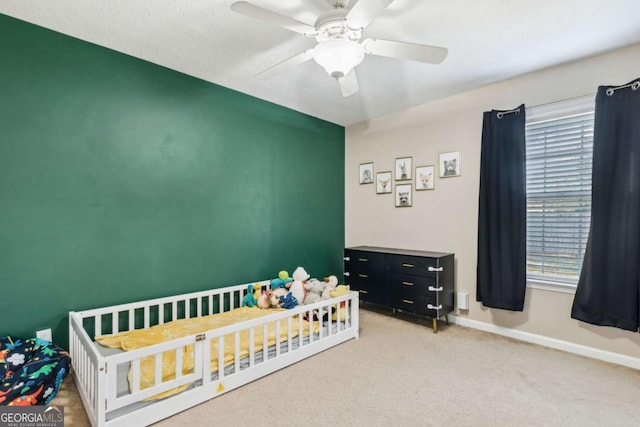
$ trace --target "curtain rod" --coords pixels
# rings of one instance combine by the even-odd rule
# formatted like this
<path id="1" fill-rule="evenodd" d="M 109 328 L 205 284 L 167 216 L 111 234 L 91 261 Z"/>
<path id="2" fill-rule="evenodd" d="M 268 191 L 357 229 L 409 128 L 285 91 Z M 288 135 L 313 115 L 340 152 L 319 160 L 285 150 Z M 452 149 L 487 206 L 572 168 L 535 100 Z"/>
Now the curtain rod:
<path id="1" fill-rule="evenodd" d="M 636 80 L 635 82 L 628 83 L 628 84 L 616 87 L 610 88 L 605 91 L 608 96 L 612 96 L 615 91 L 621 89 L 631 87 L 634 91 L 640 88 L 640 80 Z"/>
<path id="2" fill-rule="evenodd" d="M 517 108 L 517 109 L 506 111 L 501 111 L 496 114 L 496 115 L 498 119 L 502 119 L 504 115 L 512 113 L 520 114 L 520 108 Z"/>

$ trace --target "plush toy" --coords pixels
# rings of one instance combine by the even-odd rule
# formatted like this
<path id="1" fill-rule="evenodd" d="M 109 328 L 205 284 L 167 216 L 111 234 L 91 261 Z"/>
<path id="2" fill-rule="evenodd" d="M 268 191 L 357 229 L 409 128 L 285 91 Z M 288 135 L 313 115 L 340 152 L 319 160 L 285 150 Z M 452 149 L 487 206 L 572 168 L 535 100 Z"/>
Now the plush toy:
<path id="1" fill-rule="evenodd" d="M 306 294 L 303 305 L 311 304 L 316 302 L 322 300 L 322 293 L 326 287 L 326 283 L 317 279 L 313 278 L 304 283 L 304 287 L 306 291 Z"/>
<path id="2" fill-rule="evenodd" d="M 332 317 L 333 320 L 337 320 L 344 321 L 346 317 L 346 312 L 345 303 L 341 301 L 337 310 L 333 312 Z M 330 293 L 332 298 L 348 294 L 350 291 L 350 285 L 337 285 L 335 290 Z"/>
<path id="3" fill-rule="evenodd" d="M 272 289 L 279 288 L 283 288 L 287 287 L 286 285 L 293 281 L 293 279 L 289 277 L 289 275 L 287 271 L 283 270 L 278 273 L 278 278 L 272 280 L 271 283 L 271 287 Z"/>
<path id="4" fill-rule="evenodd" d="M 270 304 L 271 308 L 281 308 L 282 306 L 280 299 L 281 297 L 285 297 L 289 292 L 284 288 L 275 288 L 277 289 L 273 289 L 268 293 L 268 297 Z"/>
<path id="5" fill-rule="evenodd" d="M 286 296 L 282 296 L 279 298 L 281 307 L 287 309 L 291 309 L 298 305 L 300 303 L 290 291 Z"/>
<path id="6" fill-rule="evenodd" d="M 299 304 L 304 304 L 304 301 L 306 292 L 304 286 L 304 282 L 310 278 L 309 274 L 301 267 L 297 267 L 293 274 L 293 282 L 286 284 L 290 291 L 297 300 Z"/>
<path id="7" fill-rule="evenodd" d="M 331 292 L 335 290 L 335 289 L 338 284 L 338 280 L 336 276 L 332 275 L 324 279 L 326 283 L 325 288 L 322 294 L 322 299 L 327 299 L 331 298 Z"/>
<path id="8" fill-rule="evenodd" d="M 271 304 L 269 299 L 269 295 L 266 291 L 262 291 L 262 292 L 257 301 L 257 306 L 262 309 L 267 309 L 271 308 Z"/>
<path id="9" fill-rule="evenodd" d="M 248 285 L 247 294 L 244 296 L 242 305 L 245 306 L 252 307 L 256 306 L 257 303 L 260 296 L 261 290 L 261 284 L 257 283 L 253 285 Z"/>

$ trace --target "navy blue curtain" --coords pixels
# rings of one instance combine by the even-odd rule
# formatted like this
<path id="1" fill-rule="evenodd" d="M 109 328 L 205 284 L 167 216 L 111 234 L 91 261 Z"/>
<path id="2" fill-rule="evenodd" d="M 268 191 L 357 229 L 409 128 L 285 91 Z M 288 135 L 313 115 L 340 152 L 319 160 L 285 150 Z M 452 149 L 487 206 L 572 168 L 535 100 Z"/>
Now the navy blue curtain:
<path id="1" fill-rule="evenodd" d="M 483 114 L 480 179 L 478 238 L 477 288 L 476 299 L 487 307 L 518 311 L 523 311 L 526 282 L 526 203 L 525 148 L 525 107 L 521 104 L 517 109 L 506 111 L 491 110 Z"/>
<path id="2" fill-rule="evenodd" d="M 592 186 L 592 206 L 590 231 L 581 273 L 571 312 L 573 318 L 596 325 L 611 326 L 638 332 L 639 324 L 640 250 L 640 79 L 616 89 L 610 86 L 599 87 L 596 97 Z"/>

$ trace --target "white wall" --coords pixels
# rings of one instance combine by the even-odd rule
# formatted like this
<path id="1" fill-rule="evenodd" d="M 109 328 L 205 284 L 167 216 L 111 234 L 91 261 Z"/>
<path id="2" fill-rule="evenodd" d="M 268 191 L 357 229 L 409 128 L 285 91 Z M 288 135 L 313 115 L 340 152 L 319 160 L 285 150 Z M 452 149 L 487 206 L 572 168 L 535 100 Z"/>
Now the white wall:
<path id="1" fill-rule="evenodd" d="M 640 44 L 602 55 L 533 73 L 387 116 L 351 126 L 346 129 L 346 246 L 369 245 L 456 253 L 456 290 L 470 293 L 470 310 L 455 314 L 468 319 L 558 339 L 636 358 L 640 353 L 640 334 L 623 331 L 615 328 L 593 326 L 570 318 L 573 294 L 527 288 L 524 312 L 488 309 L 476 302 L 477 221 L 482 112 L 493 109 L 511 109 L 524 102 L 528 106 L 536 106 L 595 93 L 599 85 L 622 84 L 640 76 Z M 435 190 L 413 192 L 413 208 L 395 208 L 393 195 L 376 195 L 375 185 L 358 185 L 359 163 L 374 162 L 374 172 L 393 170 L 395 157 L 413 156 L 413 166 L 437 165 L 438 152 L 461 151 L 461 177 L 441 179 L 436 178 Z"/>

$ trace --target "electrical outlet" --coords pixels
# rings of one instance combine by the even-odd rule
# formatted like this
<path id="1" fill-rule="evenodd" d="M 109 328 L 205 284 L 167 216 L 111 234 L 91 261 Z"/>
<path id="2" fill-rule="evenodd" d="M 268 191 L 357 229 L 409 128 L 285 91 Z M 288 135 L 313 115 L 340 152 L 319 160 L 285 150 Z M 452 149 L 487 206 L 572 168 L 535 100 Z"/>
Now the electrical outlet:
<path id="1" fill-rule="evenodd" d="M 40 330 L 41 331 L 36 331 L 36 337 L 47 341 L 52 342 L 52 331 L 49 327 L 48 329 Z"/>

